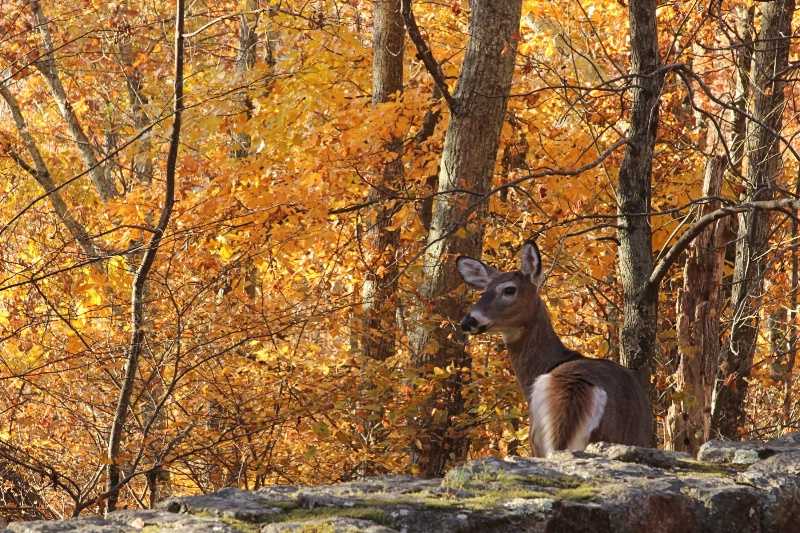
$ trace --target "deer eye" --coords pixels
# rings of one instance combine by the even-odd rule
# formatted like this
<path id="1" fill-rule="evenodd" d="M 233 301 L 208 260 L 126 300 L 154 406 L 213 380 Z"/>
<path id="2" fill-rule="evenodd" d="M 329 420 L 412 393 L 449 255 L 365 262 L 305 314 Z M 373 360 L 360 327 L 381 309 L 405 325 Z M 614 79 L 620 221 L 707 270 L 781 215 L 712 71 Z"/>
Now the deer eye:
<path id="1" fill-rule="evenodd" d="M 516 292 L 516 287 L 510 286 L 509 287 L 505 287 L 502 291 L 503 296 L 504 295 L 514 295 Z"/>

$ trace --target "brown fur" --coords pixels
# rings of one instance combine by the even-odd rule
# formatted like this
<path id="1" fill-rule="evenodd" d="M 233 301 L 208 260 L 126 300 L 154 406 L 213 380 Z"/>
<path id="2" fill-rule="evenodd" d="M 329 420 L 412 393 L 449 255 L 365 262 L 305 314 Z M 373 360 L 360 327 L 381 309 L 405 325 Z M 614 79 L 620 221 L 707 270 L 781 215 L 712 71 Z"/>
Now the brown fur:
<path id="1" fill-rule="evenodd" d="M 529 240 L 522 249 L 522 269 L 514 272 L 502 272 L 471 258 L 461 257 L 457 260 L 459 271 L 469 285 L 484 293 L 461 322 L 462 329 L 476 333 L 496 331 L 502 333 L 519 385 L 526 395 L 531 416 L 531 452 L 537 456 L 568 447 L 578 435 L 582 438 L 580 443 L 602 441 L 649 447 L 652 442 L 652 414 L 648 400 L 637 380 L 626 368 L 612 361 L 588 358 L 565 347 L 555 332 L 539 292 L 541 265 L 538 247 Z M 546 390 L 537 390 L 535 385 L 538 377 L 546 375 Z M 536 424 L 546 424 L 538 429 L 547 435 L 533 435 Z M 535 420 L 537 413 L 545 422 Z M 543 445 L 544 450 L 537 445 L 538 438 Z"/>
<path id="2" fill-rule="evenodd" d="M 574 436 L 575 429 L 581 425 L 586 418 L 590 416 L 589 408 L 592 397 L 592 385 L 581 378 L 571 375 L 560 375 L 553 373 L 551 377 L 550 386 L 547 391 L 547 397 L 551 403 L 552 415 L 557 424 L 553 437 L 554 446 L 556 450 L 565 450 Z"/>

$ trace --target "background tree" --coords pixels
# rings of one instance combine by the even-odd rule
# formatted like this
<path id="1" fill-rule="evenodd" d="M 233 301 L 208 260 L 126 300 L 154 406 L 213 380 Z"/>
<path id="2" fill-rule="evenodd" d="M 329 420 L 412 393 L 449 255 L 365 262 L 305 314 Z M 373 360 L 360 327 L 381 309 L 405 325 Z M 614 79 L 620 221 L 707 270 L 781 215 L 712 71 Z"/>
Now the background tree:
<path id="1" fill-rule="evenodd" d="M 360 328 L 364 355 L 370 359 L 384 360 L 394 354 L 396 323 L 395 318 L 399 252 L 399 230 L 395 227 L 394 216 L 402 204 L 403 188 L 403 137 L 393 136 L 387 140 L 386 149 L 390 159 L 383 164 L 367 198 L 368 206 L 365 223 L 365 253 L 366 275 L 362 291 L 362 304 L 363 322 Z M 373 41 L 372 105 L 378 107 L 386 103 L 397 102 L 403 90 L 404 46 L 405 29 L 402 17 L 400 0 L 375 1 Z"/>
<path id="2" fill-rule="evenodd" d="M 424 260 L 424 279 L 420 292 L 422 305 L 441 321 L 453 320 L 464 308 L 464 299 L 456 295 L 461 283 L 454 265 L 456 255 L 481 255 L 484 228 L 480 217 L 472 217 L 472 202 L 490 191 L 512 78 L 522 3 L 513 0 L 506 2 L 473 2 L 469 35 L 457 82 L 452 97 L 442 89 L 451 114 L 441 158 L 437 192 Z M 450 418 L 463 410 L 462 373 L 468 372 L 470 364 L 464 349 L 463 334 L 455 334 L 451 328 L 430 329 L 424 322 L 416 327 L 411 342 L 420 364 L 449 369 L 450 377 L 443 382 L 441 391 L 433 391 L 420 418 L 426 434 L 413 459 L 419 473 L 425 476 L 441 475 L 449 458 L 465 458 L 467 442 L 456 442 L 448 433 Z M 409 33 L 416 44 L 422 39 L 412 20 L 410 2 L 404 8 Z M 434 77 L 440 76 L 438 68 L 428 68 Z M 427 53 L 417 44 L 421 54 Z"/>
<path id="3" fill-rule="evenodd" d="M 678 364 L 675 373 L 675 392 L 671 394 L 671 402 L 665 422 L 665 448 L 687 452 L 696 456 L 701 444 L 710 440 L 711 423 L 711 408 L 720 353 L 720 316 L 722 309 L 721 287 L 724 261 L 725 247 L 729 238 L 728 220 L 721 219 L 705 228 L 694 240 L 687 250 L 683 276 L 683 286 L 678 293 L 676 313 Z M 705 198 L 720 197 L 724 172 L 729 163 L 725 156 L 717 156 L 710 159 L 706 167 L 702 193 Z M 700 219 L 720 208 L 720 201 L 710 200 L 697 208 L 696 218 Z"/>
<path id="4" fill-rule="evenodd" d="M 796 86 L 788 63 L 776 82 L 785 96 L 780 123 L 757 118 L 748 62 L 751 38 L 765 31 L 766 3 L 721 2 L 707 9 L 693 5 L 524 0 L 518 4 L 414 3 L 412 39 L 388 57 L 402 91 L 385 89 L 388 100 L 373 106 L 381 79 L 380 8 L 397 17 L 396 3 L 247 0 L 187 5 L 181 144 L 175 162 L 175 204 L 147 278 L 141 346 L 114 463 L 119 473 L 117 507 L 148 507 L 165 494 L 197 494 L 225 487 L 334 482 L 369 472 L 407 473 L 415 449 L 415 471 L 429 476 L 464 458 L 528 453 L 524 404 L 501 342 L 490 336 L 464 341 L 455 324 L 473 298 L 450 273 L 454 254 L 467 253 L 512 269 L 522 240 L 535 236 L 549 268 L 542 291 L 557 331 L 567 345 L 590 356 L 628 360 L 652 389 L 659 444 L 682 445 L 676 420 L 688 420 L 691 448 L 708 438 L 693 417 L 709 396 L 709 378 L 691 379 L 700 342 L 702 377 L 715 367 L 714 348 L 731 341 L 736 317 L 752 316 L 753 359 L 734 374 L 724 365 L 713 381 L 733 387 L 740 377 L 748 380 L 737 437 L 772 437 L 798 426 L 793 350 L 796 283 Z M 173 111 L 174 5 L 149 2 L 20 2 L 6 2 L 0 28 L 0 349 L 0 463 L 13 486 L 3 488 L 8 498 L 35 506 L 26 517 L 98 513 L 108 492 L 108 451 L 133 334 L 128 312 L 133 282 L 164 203 Z M 764 262 L 743 316 L 722 304 L 719 313 L 698 313 L 691 301 L 726 299 L 732 282 L 737 215 L 768 211 L 768 232 L 759 256 Z M 769 201 L 751 197 L 744 178 L 755 160 L 759 126 L 778 140 Z M 721 281 L 693 282 L 706 232 L 714 226 L 716 255 L 726 254 Z M 704 175 L 722 157 L 726 162 L 719 193 L 703 189 Z"/>
<path id="5" fill-rule="evenodd" d="M 720 363 L 720 383 L 714 399 L 712 423 L 714 432 L 726 438 L 737 438 L 744 427 L 744 403 L 748 385 L 747 377 L 752 366 L 757 342 L 759 317 L 756 311 L 761 294 L 767 261 L 771 215 L 769 211 L 756 210 L 739 214 L 736 251 L 731 298 L 732 317 L 730 339 L 723 347 Z M 774 1 L 765 3 L 761 11 L 760 31 L 753 44 L 752 77 L 752 107 L 749 111 L 746 146 L 747 160 L 743 184 L 745 201 L 769 200 L 774 197 L 774 190 L 783 168 L 779 138 L 782 126 L 786 82 L 784 77 L 788 64 L 790 41 L 784 37 L 792 34 L 792 22 L 795 6 L 794 1 Z"/>

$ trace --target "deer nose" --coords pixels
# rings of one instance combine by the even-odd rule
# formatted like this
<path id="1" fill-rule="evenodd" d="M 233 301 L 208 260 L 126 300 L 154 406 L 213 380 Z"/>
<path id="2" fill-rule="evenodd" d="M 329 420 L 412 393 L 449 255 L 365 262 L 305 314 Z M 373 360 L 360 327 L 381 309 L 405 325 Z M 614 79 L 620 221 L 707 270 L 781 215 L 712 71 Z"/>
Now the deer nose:
<path id="1" fill-rule="evenodd" d="M 460 323 L 462 330 L 468 332 L 477 327 L 478 325 L 477 319 L 470 314 L 466 314 Z"/>

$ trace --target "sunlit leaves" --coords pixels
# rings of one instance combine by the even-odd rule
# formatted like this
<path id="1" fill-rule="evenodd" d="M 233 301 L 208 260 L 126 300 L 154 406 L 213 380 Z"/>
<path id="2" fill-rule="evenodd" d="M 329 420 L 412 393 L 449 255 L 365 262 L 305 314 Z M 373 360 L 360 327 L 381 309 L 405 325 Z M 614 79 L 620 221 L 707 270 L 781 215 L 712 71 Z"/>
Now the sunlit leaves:
<path id="1" fill-rule="evenodd" d="M 259 2 L 257 60 L 251 70 L 237 67 L 239 14 L 250 3 L 230 1 L 194 6 L 190 15 L 186 103 L 175 211 L 147 288 L 146 346 L 136 386 L 125 456 L 141 470 L 160 463 L 169 472 L 168 493 L 201 492 L 232 484 L 251 488 L 268 483 L 315 483 L 342 480 L 359 466 L 374 465 L 377 471 L 406 472 L 410 446 L 419 439 L 412 424 L 425 408 L 447 417 L 446 405 L 425 405 L 444 380 L 461 378 L 466 409 L 451 420 L 453 436 L 471 441 L 471 455 L 501 454 L 517 443 L 525 450 L 524 402 L 498 340 L 471 339 L 472 366 L 462 369 L 450 363 L 417 371 L 406 334 L 425 309 L 416 296 L 422 272 L 418 255 L 427 236 L 421 209 L 434 192 L 449 109 L 433 98 L 432 82 L 408 43 L 403 91 L 391 102 L 372 107 L 371 4 L 364 2 Z M 167 3 L 123 2 L 49 2 L 45 7 L 70 101 L 106 171 L 124 195 L 103 205 L 95 192 L 51 95 L 30 62 L 38 58 L 39 38 L 29 25 L 24 2 L 7 4 L 22 16 L 4 18 L 0 56 L 51 174 L 73 214 L 105 255 L 91 266 L 43 195 L 40 187 L 9 154 L 28 159 L 23 141 L 6 115 L 1 116 L 0 163 L 3 225 L 0 248 L 3 290 L 0 297 L 3 397 L 7 411 L 0 433 L 38 461 L 56 466 L 94 496 L 123 366 L 131 282 L 162 202 L 172 60 Z M 620 295 L 616 271 L 616 178 L 622 149 L 596 160 L 628 133 L 630 101 L 626 3 L 524 1 L 517 69 L 492 185 L 505 188 L 488 199 L 486 217 L 472 215 L 459 230 L 464 237 L 483 229 L 485 258 L 498 265 L 514 265 L 521 240 L 537 236 L 548 271 L 543 293 L 558 332 L 569 346 L 598 357 L 617 358 Z M 663 95 L 653 178 L 654 246 L 659 251 L 685 228 L 686 203 L 698 197 L 710 123 L 692 108 L 685 84 L 671 77 Z M 363 359 L 357 315 L 363 281 L 387 271 L 387 261 L 367 264 L 372 252 L 363 236 L 371 221 L 366 205 L 385 164 L 397 156 L 384 148 L 391 138 L 403 139 L 403 181 L 388 192 L 394 215 L 387 227 L 399 233 L 397 249 L 386 255 L 399 265 L 398 321 L 381 325 L 397 337 L 397 352 L 384 362 Z M 666 3 L 659 11 L 664 61 L 690 63 L 716 95 L 732 94 L 728 45 L 700 8 Z M 453 90 L 466 40 L 468 3 L 415 3 L 418 21 Z M 785 297 L 786 264 L 770 272 L 772 301 Z M 720 106 L 695 89 L 693 103 L 724 119 Z M 667 351 L 676 341 L 668 309 L 659 338 Z M 427 113 L 442 113 L 431 136 L 419 139 Z M 735 196 L 738 178 L 731 175 L 723 195 Z M 143 476 L 134 478 L 132 494 L 147 490 Z M 134 170 L 150 166 L 151 180 L 141 179 Z M 52 496 L 58 492 L 44 480 L 33 480 Z M 661 309 L 671 308 L 672 294 L 664 294 Z M 138 84 L 138 99 L 131 100 L 129 83 Z M 442 328 L 458 317 L 438 317 Z"/>

